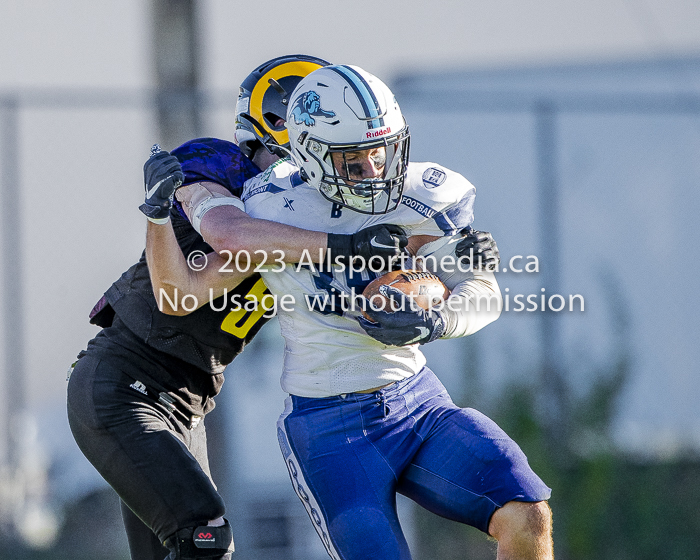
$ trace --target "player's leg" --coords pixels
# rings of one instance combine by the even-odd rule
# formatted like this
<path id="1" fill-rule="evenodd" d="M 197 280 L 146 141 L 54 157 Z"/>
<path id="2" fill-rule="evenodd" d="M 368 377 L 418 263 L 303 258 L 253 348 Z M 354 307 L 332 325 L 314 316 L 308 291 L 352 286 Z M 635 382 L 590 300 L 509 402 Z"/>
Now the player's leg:
<path id="1" fill-rule="evenodd" d="M 373 395 L 351 394 L 345 398 L 307 399 L 293 397 L 287 398 L 287 406 L 278 423 L 278 435 L 282 452 L 295 490 L 305 507 L 330 557 L 336 560 L 365 560 L 369 558 L 381 558 L 385 560 L 410 560 L 410 553 L 396 513 L 395 490 L 395 473 L 380 451 L 373 445 L 367 434 L 382 424 L 384 410 Z"/>
<path id="2" fill-rule="evenodd" d="M 553 558 L 552 526 L 551 511 L 546 501 L 532 502 L 511 501 L 495 511 L 489 525 L 489 534 L 496 538 L 498 542 L 498 560 L 549 560 Z"/>
<path id="3" fill-rule="evenodd" d="M 499 558 L 551 558 L 551 514 L 545 501 L 549 498 L 551 491 L 531 469 L 524 454 L 514 441 L 490 419 L 473 409 L 461 409 L 455 406 L 438 380 L 430 372 L 414 390 L 415 400 L 421 404 L 414 414 L 416 421 L 415 430 L 425 439 L 412 461 L 403 472 L 399 481 L 398 490 L 427 509 L 444 517 L 471 525 L 494 536 L 499 542 Z"/>
<path id="4" fill-rule="evenodd" d="M 230 533 L 230 526 L 204 533 L 211 534 L 216 546 L 202 551 L 196 557 L 195 529 L 224 515 L 223 502 L 210 478 L 206 453 L 206 436 L 203 423 L 191 430 L 150 397 L 143 395 L 132 387 L 134 381 L 121 370 L 129 368 L 122 359 L 88 354 L 79 360 L 71 376 L 68 391 L 68 414 L 70 426 L 76 441 L 84 454 L 121 498 L 172 552 L 169 558 L 225 557 L 228 545 L 218 546 Z"/>
<path id="5" fill-rule="evenodd" d="M 163 560 L 177 558 L 177 556 L 168 556 L 171 551 L 161 543 L 157 536 L 136 516 L 124 502 L 120 500 L 123 520 L 129 545 L 131 560 Z M 219 518 L 210 523 L 213 525 L 222 526 L 225 522 L 223 518 Z M 227 555 L 222 558 L 228 558 Z M 208 528 L 205 532 L 209 532 Z"/>
<path id="6" fill-rule="evenodd" d="M 120 500 L 123 521 L 125 528 L 131 556 L 131 560 L 164 560 L 170 551 L 163 545 L 153 531 L 148 527 Z"/>

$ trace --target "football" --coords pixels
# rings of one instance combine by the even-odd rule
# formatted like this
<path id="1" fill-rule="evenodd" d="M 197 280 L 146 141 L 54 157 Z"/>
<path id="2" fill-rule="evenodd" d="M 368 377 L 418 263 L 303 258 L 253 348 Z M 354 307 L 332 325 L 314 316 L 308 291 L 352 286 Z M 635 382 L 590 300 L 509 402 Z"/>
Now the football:
<path id="1" fill-rule="evenodd" d="M 375 279 L 366 286 L 362 294 L 368 301 L 371 308 L 377 310 L 396 311 L 389 302 L 387 295 L 386 288 L 390 286 L 399 290 L 415 301 L 417 305 L 425 309 L 433 307 L 439 307 L 449 295 L 449 290 L 437 276 L 427 271 L 409 270 L 395 270 Z M 363 310 L 364 318 L 371 319 Z"/>

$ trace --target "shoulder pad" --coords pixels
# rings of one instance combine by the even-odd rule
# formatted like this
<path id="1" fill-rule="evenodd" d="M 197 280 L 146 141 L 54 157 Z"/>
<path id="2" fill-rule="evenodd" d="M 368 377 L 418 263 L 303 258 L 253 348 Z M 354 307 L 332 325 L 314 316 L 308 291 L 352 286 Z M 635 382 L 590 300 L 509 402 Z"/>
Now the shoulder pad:
<path id="1" fill-rule="evenodd" d="M 429 162 L 411 163 L 408 168 L 407 187 L 407 192 L 413 192 L 415 196 L 422 200 L 435 202 L 443 206 L 455 203 L 466 196 L 471 192 L 475 192 L 475 188 L 463 175 L 437 164 Z"/>
<path id="2" fill-rule="evenodd" d="M 473 223 L 473 209 L 476 191 L 475 187 L 462 175 L 437 164 L 429 162 L 417 163 L 412 162 L 409 166 L 407 182 L 402 201 L 402 205 L 408 206 L 432 221 L 437 229 L 429 234 L 453 235 Z"/>
<path id="3" fill-rule="evenodd" d="M 210 181 L 220 184 L 236 196 L 240 196 L 243 183 L 261 171 L 254 164 L 242 154 L 237 146 L 231 142 L 212 138 L 201 138 L 187 142 L 170 152 L 180 160 L 185 178 L 184 185 L 204 181 Z"/>

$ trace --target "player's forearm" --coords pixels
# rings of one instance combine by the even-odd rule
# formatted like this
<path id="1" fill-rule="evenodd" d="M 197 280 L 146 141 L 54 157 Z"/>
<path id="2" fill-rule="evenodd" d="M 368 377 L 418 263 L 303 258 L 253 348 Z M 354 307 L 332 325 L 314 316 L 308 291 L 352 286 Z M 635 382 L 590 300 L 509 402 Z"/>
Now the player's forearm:
<path id="1" fill-rule="evenodd" d="M 249 254 L 253 263 L 280 261 L 288 263 L 295 263 L 310 257 L 315 262 L 319 262 L 319 255 L 324 254 L 327 247 L 327 233 L 305 230 L 279 223 L 253 218 L 233 207 L 224 206 L 210 210 L 201 221 L 201 233 L 204 239 L 216 252 L 229 251 L 233 254 L 243 251 Z"/>
<path id="2" fill-rule="evenodd" d="M 188 185 L 179 189 L 176 196 L 191 223 L 200 233 L 206 242 L 218 253 L 226 251 L 234 255 L 240 252 L 247 252 L 252 263 L 277 262 L 295 263 L 310 256 L 315 262 L 319 262 L 319 255 L 326 251 L 328 237 L 326 233 L 310 231 L 274 222 L 252 218 L 243 211 L 243 204 L 221 185 L 209 181 Z"/>
<path id="3" fill-rule="evenodd" d="M 149 221 L 147 226 L 146 257 L 153 290 L 161 312 L 178 315 L 185 314 L 180 305 L 177 310 L 168 305 L 168 301 L 177 301 L 183 293 L 192 293 L 192 283 L 189 273 L 189 269 L 175 237 L 172 227 L 169 223 L 161 225 L 154 224 Z"/>

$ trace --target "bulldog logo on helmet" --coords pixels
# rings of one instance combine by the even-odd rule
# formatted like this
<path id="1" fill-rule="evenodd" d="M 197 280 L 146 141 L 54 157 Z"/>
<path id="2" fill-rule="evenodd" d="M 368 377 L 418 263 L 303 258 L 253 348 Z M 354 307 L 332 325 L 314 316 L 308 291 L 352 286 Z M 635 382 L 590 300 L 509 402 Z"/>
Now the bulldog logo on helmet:
<path id="1" fill-rule="evenodd" d="M 296 125 L 304 124 L 307 126 L 315 126 L 315 119 L 311 117 L 325 117 L 329 118 L 335 116 L 335 112 L 331 111 L 326 111 L 321 108 L 320 97 L 315 91 L 307 91 L 295 100 L 291 114 L 294 119 Z"/>

